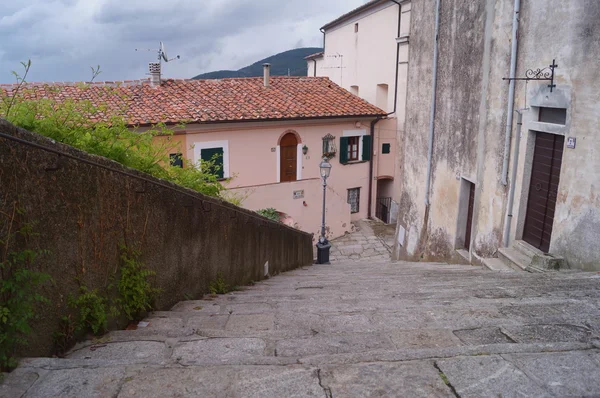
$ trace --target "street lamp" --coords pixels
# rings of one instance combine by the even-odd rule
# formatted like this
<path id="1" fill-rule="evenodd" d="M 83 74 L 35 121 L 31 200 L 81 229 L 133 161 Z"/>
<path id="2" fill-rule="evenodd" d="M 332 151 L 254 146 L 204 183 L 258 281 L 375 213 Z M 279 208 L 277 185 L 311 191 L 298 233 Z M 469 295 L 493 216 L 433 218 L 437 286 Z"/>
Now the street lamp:
<path id="1" fill-rule="evenodd" d="M 324 157 L 320 165 L 320 174 L 322 179 L 323 189 L 323 199 L 322 216 L 321 235 L 317 244 L 317 264 L 330 264 L 329 257 L 331 245 L 326 238 L 325 233 L 325 224 L 326 202 L 326 196 L 327 178 L 330 176 L 332 165 L 329 163 L 328 158 Z"/>

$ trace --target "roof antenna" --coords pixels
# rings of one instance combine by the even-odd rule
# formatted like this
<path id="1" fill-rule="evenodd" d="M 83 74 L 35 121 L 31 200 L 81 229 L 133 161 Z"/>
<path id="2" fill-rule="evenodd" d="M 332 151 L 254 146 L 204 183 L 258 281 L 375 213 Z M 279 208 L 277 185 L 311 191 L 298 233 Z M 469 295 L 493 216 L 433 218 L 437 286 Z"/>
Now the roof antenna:
<path id="1" fill-rule="evenodd" d="M 169 59 L 164 46 L 162 40 L 159 44 L 159 48 L 157 53 L 158 57 L 158 62 L 153 62 L 149 64 L 150 79 L 152 87 L 160 86 L 161 82 L 161 78 L 162 68 L 161 66 L 163 61 L 166 63 L 176 60 L 178 60 L 181 58 L 179 54 L 176 57 Z M 135 51 L 156 51 L 151 49 L 135 49 Z"/>
<path id="2" fill-rule="evenodd" d="M 181 58 L 179 54 L 175 57 L 169 59 L 166 52 L 165 47 L 162 41 L 160 42 L 159 43 L 159 48 L 157 53 L 158 57 L 157 58 L 160 64 L 163 61 L 167 63 L 175 60 L 179 60 Z M 137 49 L 136 47 L 135 52 L 141 51 L 145 51 L 152 52 L 157 50 L 147 49 Z"/>

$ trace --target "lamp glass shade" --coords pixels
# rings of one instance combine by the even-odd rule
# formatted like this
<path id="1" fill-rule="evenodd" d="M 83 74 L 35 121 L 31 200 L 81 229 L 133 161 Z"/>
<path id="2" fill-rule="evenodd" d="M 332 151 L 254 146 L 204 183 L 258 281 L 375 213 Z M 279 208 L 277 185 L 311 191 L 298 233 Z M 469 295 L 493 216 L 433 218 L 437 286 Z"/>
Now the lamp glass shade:
<path id="1" fill-rule="evenodd" d="M 320 171 L 321 177 L 326 179 L 327 178 L 331 175 L 330 174 L 332 166 L 328 161 L 326 158 L 324 158 L 320 165 Z"/>

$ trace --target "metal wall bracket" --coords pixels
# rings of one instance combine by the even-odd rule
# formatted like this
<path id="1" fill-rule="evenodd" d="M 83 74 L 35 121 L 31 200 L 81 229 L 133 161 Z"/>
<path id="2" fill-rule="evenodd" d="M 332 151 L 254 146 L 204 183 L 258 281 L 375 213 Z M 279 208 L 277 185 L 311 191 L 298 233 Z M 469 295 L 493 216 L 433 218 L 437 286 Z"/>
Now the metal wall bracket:
<path id="1" fill-rule="evenodd" d="M 542 69 L 530 69 L 525 72 L 525 77 L 521 78 L 503 78 L 503 80 L 508 81 L 549 81 L 550 92 L 553 92 L 553 89 L 557 87 L 554 83 L 555 75 L 555 70 L 558 66 L 554 58 L 552 65 Z"/>

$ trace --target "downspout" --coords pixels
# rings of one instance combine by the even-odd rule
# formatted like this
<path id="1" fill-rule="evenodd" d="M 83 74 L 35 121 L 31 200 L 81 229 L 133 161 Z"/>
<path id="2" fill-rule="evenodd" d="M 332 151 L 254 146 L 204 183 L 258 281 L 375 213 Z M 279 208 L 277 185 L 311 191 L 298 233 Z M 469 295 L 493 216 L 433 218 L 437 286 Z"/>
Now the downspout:
<path id="1" fill-rule="evenodd" d="M 325 30 L 322 28 L 320 28 L 320 31 L 323 35 L 323 52 L 325 52 L 326 38 Z"/>
<path id="2" fill-rule="evenodd" d="M 440 10 L 441 6 L 441 0 L 437 0 L 436 5 L 435 27 L 434 50 L 433 62 L 432 95 L 430 115 L 429 137 L 428 152 L 427 175 L 425 198 L 425 202 L 426 206 L 430 206 L 431 177 L 435 127 L 436 104 L 437 94 L 437 77 L 438 73 L 439 41 Z"/>
<path id="3" fill-rule="evenodd" d="M 398 90 L 399 70 L 399 63 L 400 43 L 397 43 L 396 65 L 395 78 L 395 88 L 394 103 L 393 112 L 389 113 L 388 116 L 394 113 L 396 113 L 397 109 L 398 93 L 397 88 Z M 401 26 L 402 8 L 402 4 L 395 0 L 390 0 L 395 3 L 399 6 L 398 21 L 398 31 L 397 36 L 399 39 L 401 32 Z"/>
<path id="4" fill-rule="evenodd" d="M 525 110 L 516 110 L 517 114 L 517 129 L 516 133 L 513 159 L 513 164 L 510 182 L 509 200 L 505 220 L 503 238 L 503 246 L 508 248 L 510 239 L 510 232 L 513 216 L 513 210 L 516 187 L 516 179 L 519 162 L 521 135 L 523 120 L 523 112 Z"/>
<path id="5" fill-rule="evenodd" d="M 505 133 L 505 139 L 503 163 L 502 169 L 501 180 L 502 185 L 506 186 L 508 183 L 507 179 L 508 175 L 509 160 L 512 129 L 514 112 L 515 90 L 516 80 L 510 80 L 509 88 L 507 114 L 507 123 Z M 510 72 L 510 78 L 513 79 L 516 77 L 516 73 L 518 49 L 518 40 L 519 22 L 520 6 L 521 0 L 515 0 L 514 4 L 513 27 L 512 34 L 511 59 Z"/>
<path id="6" fill-rule="evenodd" d="M 374 176 L 374 160 L 375 136 L 375 126 L 383 117 L 379 117 L 372 121 L 371 124 L 370 134 L 372 143 L 371 150 L 371 157 L 369 175 L 369 188 L 368 211 L 368 218 L 372 218 L 372 202 L 373 196 L 372 192 Z M 393 111 L 385 115 L 386 118 L 397 112 L 398 89 L 399 71 L 399 61 L 400 43 L 397 43 L 396 65 L 395 80 L 395 90 Z M 395 0 L 390 0 L 399 5 L 398 24 L 398 32 L 397 37 L 400 37 L 401 30 L 401 26 L 402 4 Z"/>
<path id="7" fill-rule="evenodd" d="M 375 126 L 383 117 L 382 115 L 371 122 L 370 132 L 371 140 L 371 155 L 369 173 L 369 184 L 368 207 L 368 218 L 370 219 L 372 216 L 372 201 L 373 197 L 372 193 L 374 174 L 374 155 L 373 157 L 374 152 L 375 144 L 374 146 L 375 140 Z"/>

